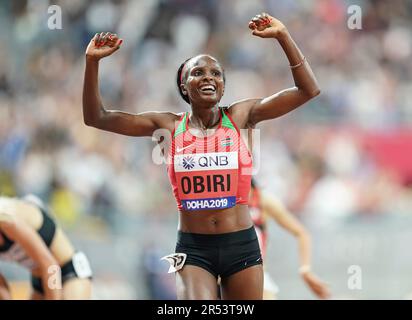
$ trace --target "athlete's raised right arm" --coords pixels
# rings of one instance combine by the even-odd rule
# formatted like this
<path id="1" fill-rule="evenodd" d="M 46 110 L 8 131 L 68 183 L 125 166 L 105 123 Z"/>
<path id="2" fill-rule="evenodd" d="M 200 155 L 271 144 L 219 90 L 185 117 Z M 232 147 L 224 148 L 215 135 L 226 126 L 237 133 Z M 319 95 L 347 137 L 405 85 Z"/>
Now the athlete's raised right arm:
<path id="1" fill-rule="evenodd" d="M 99 91 L 98 82 L 98 70 L 100 58 L 101 59 L 110 55 L 119 49 L 122 42 L 115 34 L 107 33 L 101 33 L 95 35 L 89 44 L 86 50 L 86 63 L 83 92 L 83 114 L 85 124 L 96 128 L 121 134 L 132 136 L 151 136 L 156 129 L 165 128 L 173 131 L 174 121 L 180 118 L 176 114 L 169 112 L 146 112 L 137 114 L 133 114 L 115 110 L 106 110 L 102 103 Z"/>

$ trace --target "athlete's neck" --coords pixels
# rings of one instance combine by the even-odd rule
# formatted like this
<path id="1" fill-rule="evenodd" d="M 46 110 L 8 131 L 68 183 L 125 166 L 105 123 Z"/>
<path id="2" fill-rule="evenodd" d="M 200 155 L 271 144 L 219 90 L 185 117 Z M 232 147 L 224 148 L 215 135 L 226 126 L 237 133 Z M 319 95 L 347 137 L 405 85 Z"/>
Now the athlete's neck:
<path id="1" fill-rule="evenodd" d="M 220 111 L 217 105 L 216 106 L 209 108 L 196 109 L 192 109 L 192 111 L 190 115 L 189 120 L 192 125 L 193 126 L 197 127 L 200 129 L 204 129 L 213 128 L 218 122 L 220 118 Z"/>

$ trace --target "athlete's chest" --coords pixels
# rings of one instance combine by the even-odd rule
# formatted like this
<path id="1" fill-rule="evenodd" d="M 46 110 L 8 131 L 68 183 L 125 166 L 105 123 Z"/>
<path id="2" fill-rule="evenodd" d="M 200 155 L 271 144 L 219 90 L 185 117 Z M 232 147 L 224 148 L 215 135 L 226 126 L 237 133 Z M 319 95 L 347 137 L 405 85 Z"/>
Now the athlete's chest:
<path id="1" fill-rule="evenodd" d="M 238 181 L 239 157 L 237 135 L 228 130 L 219 130 L 214 135 L 203 138 L 198 138 L 190 135 L 186 136 L 182 134 L 179 139 L 175 139 L 174 148 L 172 155 L 172 164 L 175 178 L 180 199 L 185 210 L 218 209 L 228 208 L 234 206 L 236 202 L 236 196 Z"/>

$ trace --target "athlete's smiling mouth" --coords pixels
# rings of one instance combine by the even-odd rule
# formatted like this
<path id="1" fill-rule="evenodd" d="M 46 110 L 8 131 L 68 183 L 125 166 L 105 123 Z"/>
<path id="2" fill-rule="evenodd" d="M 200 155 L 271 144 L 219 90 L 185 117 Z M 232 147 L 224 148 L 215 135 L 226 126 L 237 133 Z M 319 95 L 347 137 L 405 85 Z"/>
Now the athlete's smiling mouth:
<path id="1" fill-rule="evenodd" d="M 204 84 L 200 86 L 199 89 L 202 93 L 215 93 L 216 91 L 216 86 L 211 84 Z"/>

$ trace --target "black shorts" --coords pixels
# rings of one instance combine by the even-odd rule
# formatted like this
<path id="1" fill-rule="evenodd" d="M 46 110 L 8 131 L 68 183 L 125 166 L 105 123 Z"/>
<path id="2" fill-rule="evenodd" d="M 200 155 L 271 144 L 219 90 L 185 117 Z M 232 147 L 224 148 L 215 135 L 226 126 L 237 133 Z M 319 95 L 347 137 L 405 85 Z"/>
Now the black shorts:
<path id="1" fill-rule="evenodd" d="M 187 254 L 185 265 L 192 265 L 200 267 L 208 271 L 217 278 L 219 275 L 222 279 L 242 270 L 252 266 L 262 264 L 262 258 L 258 240 L 254 227 L 251 228 L 231 233 L 217 234 L 201 234 L 187 233 L 179 231 L 177 243 L 175 252 Z"/>
<path id="2" fill-rule="evenodd" d="M 61 266 L 61 279 L 63 284 L 70 279 L 74 278 L 85 279 L 92 279 L 92 274 L 89 263 L 85 255 L 81 252 L 76 252 L 70 261 Z M 39 293 L 44 294 L 44 291 L 41 278 L 36 276 L 32 275 L 31 280 L 32 288 Z"/>

